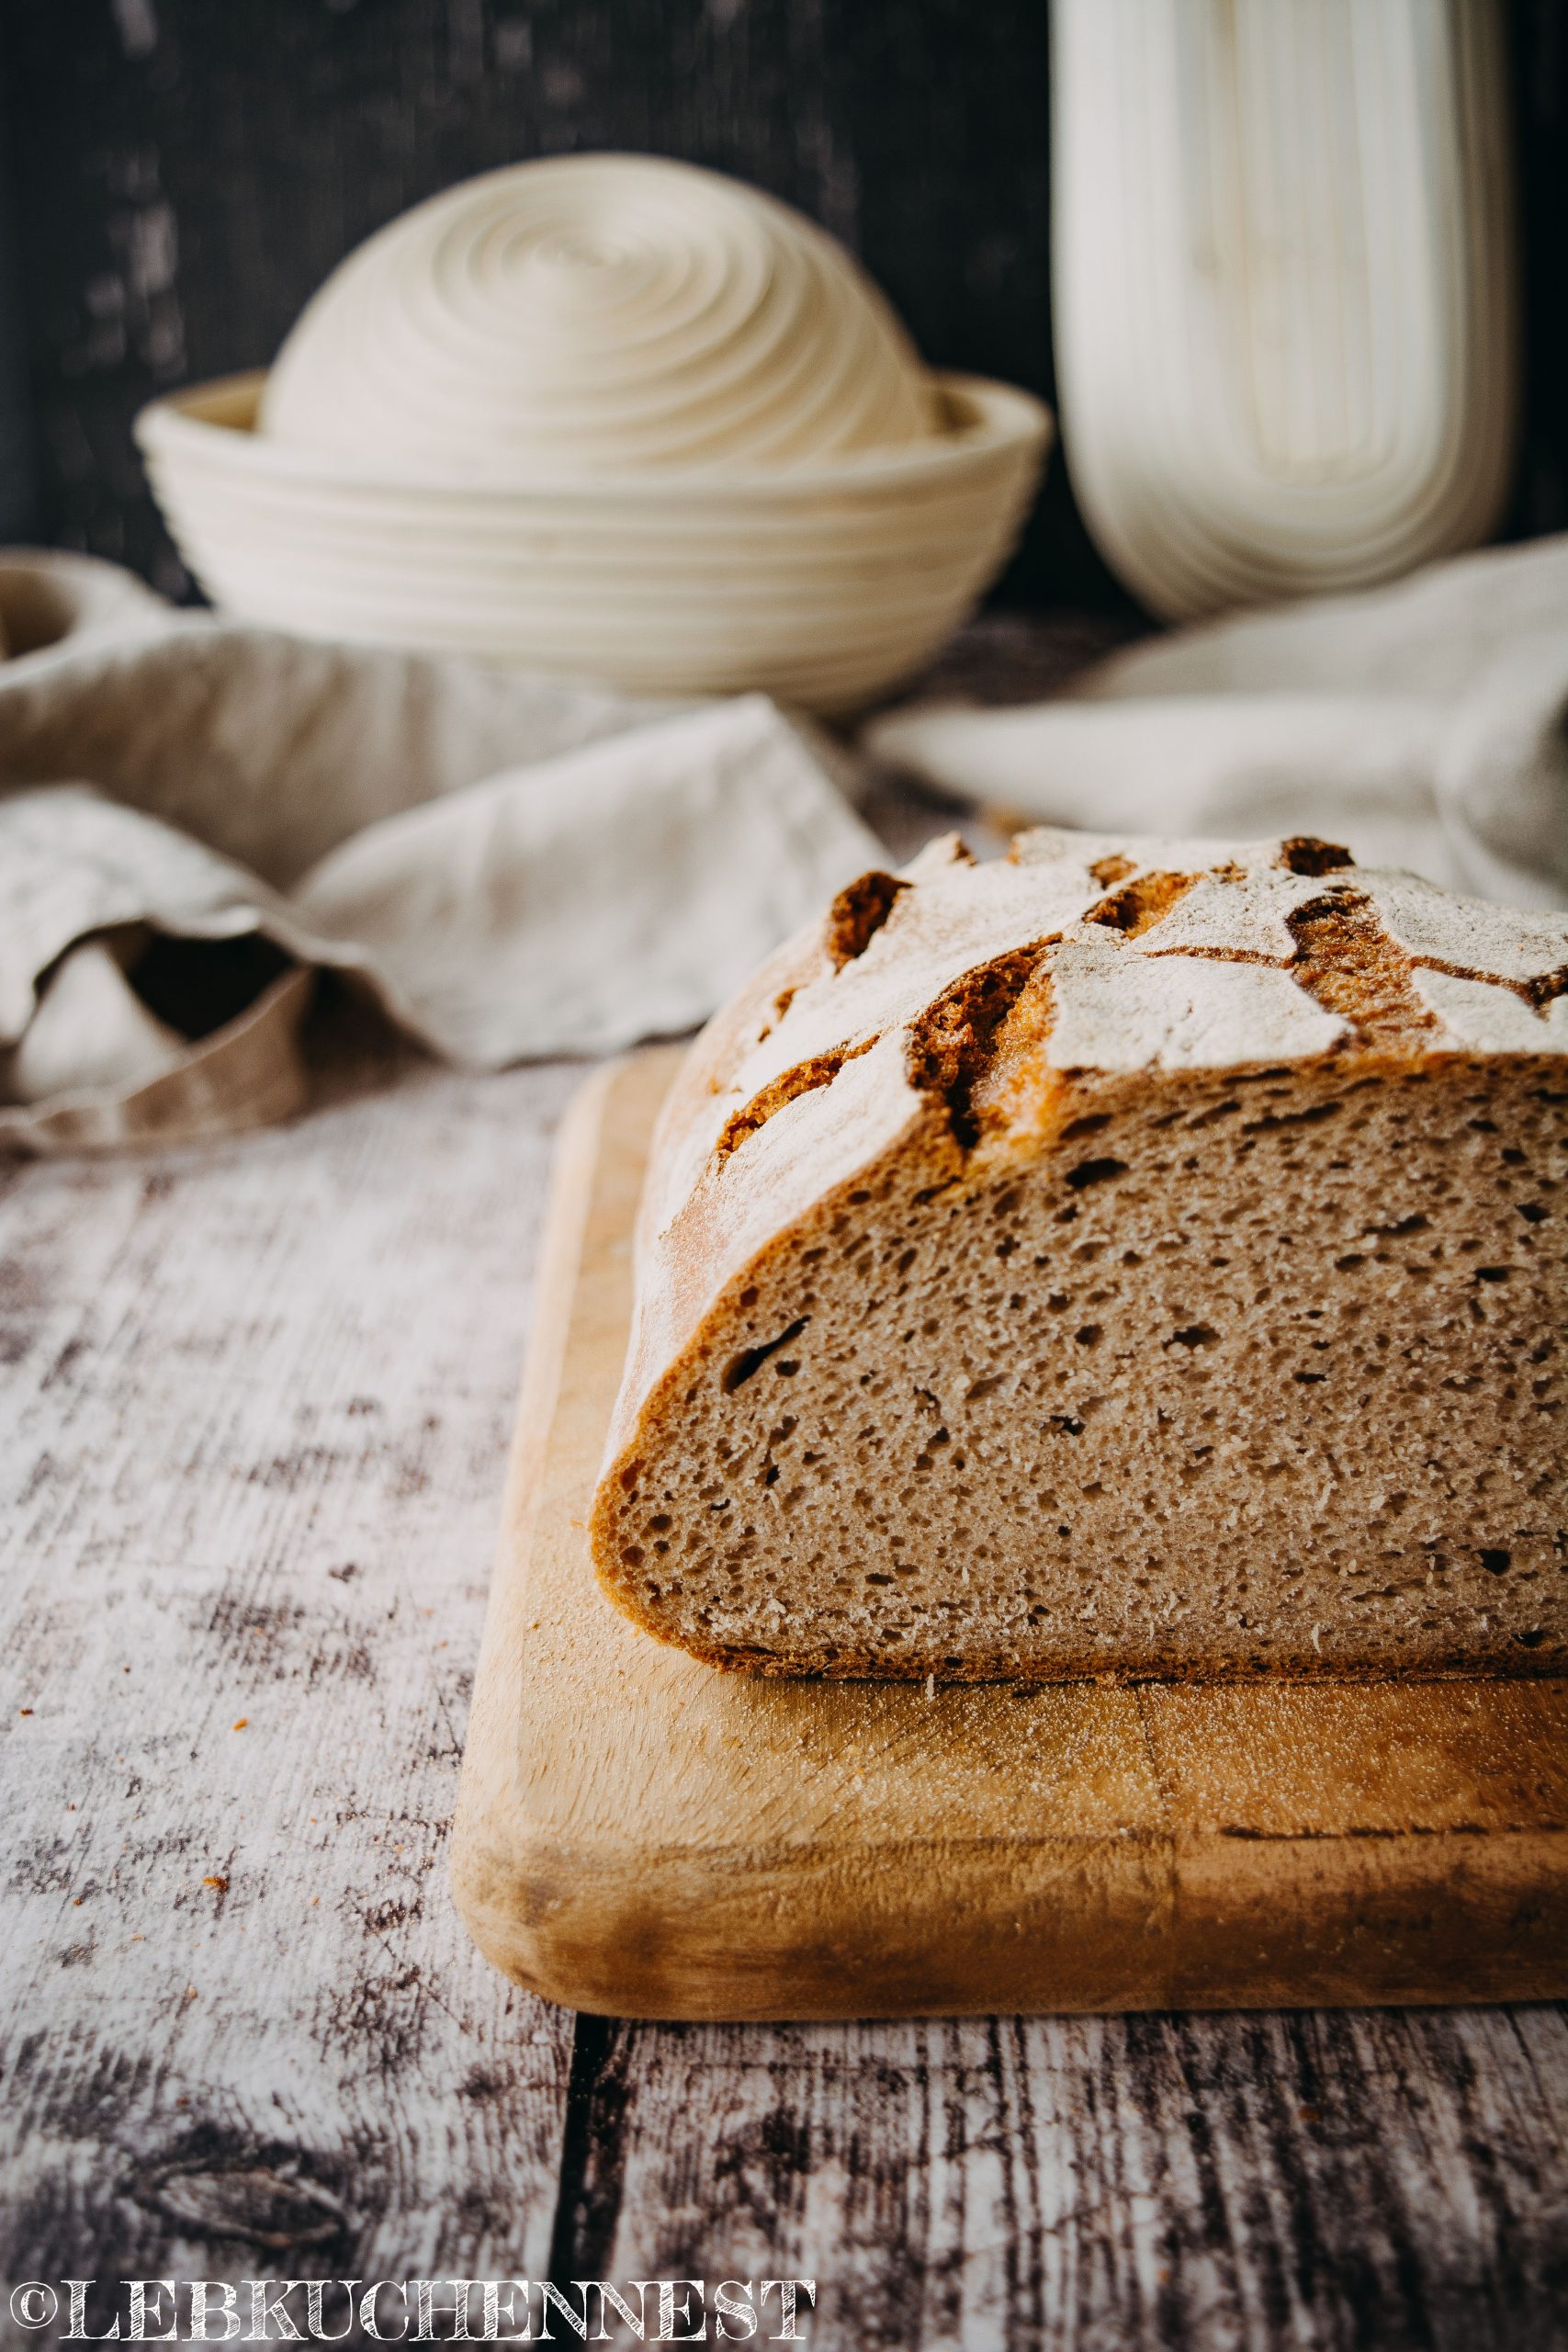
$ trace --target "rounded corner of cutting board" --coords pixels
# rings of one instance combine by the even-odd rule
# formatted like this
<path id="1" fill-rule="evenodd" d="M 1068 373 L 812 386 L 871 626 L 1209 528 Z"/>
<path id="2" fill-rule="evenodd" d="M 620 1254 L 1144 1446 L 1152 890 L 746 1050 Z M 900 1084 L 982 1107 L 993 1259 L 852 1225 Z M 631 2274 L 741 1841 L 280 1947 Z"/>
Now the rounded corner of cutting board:
<path id="1" fill-rule="evenodd" d="M 448 1881 L 455 1906 L 481 1956 L 523 1989 L 566 2009 L 597 2015 L 617 2015 L 619 2006 L 573 1963 L 570 1951 L 557 1951 L 543 1873 L 535 1871 L 525 1846 L 500 1846 L 481 1833 L 467 1831 L 461 1809 L 455 1828 Z"/>
<path id="2" fill-rule="evenodd" d="M 460 1805 L 448 1878 L 456 1907 L 482 1956 L 520 1987 L 561 2007 L 582 2014 L 659 2022 L 718 2022 L 777 2018 L 781 1984 L 793 1983 L 801 2017 L 840 2014 L 821 1999 L 819 1959 L 790 1948 L 799 1939 L 761 1932 L 749 1953 L 730 1935 L 705 1932 L 713 1887 L 702 1888 L 702 1858 L 678 1855 L 639 1856 L 565 1846 L 519 1812 L 507 1820 L 466 1817 Z M 750 1912 L 751 1888 L 741 1879 L 740 1908 Z"/>

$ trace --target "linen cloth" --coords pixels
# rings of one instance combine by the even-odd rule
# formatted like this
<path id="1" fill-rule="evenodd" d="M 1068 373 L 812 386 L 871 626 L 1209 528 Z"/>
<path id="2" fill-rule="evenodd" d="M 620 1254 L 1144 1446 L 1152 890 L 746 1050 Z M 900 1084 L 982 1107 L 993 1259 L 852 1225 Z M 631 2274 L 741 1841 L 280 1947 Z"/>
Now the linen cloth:
<path id="1" fill-rule="evenodd" d="M 884 853 L 837 787 L 843 755 L 760 695 L 706 704 L 656 703 L 478 663 L 320 643 L 171 607 L 126 572 L 87 558 L 17 553 L 0 563 L 0 1145 L 35 1153 L 199 1136 L 287 1115 L 305 1096 L 298 1033 L 316 965 L 352 972 L 401 1025 L 438 1054 L 483 1068 L 548 1053 L 595 1053 L 692 1026 L 736 987 L 761 955 Z M 211 944 L 187 972 L 186 995 L 222 1002 L 224 953 L 261 940 L 277 948 L 257 995 L 197 1038 L 152 1011 L 126 975 L 167 935 Z"/>
<path id="2" fill-rule="evenodd" d="M 288 1115 L 307 1094 L 299 1035 L 315 966 L 346 971 L 432 1051 L 483 1068 L 541 1054 L 607 1051 L 694 1024 L 840 885 L 886 854 L 850 804 L 854 765 L 834 741 L 757 695 L 702 704 L 650 701 L 479 663 L 320 643 L 170 606 L 118 567 L 74 556 L 0 555 L 0 1147 L 41 1153 L 206 1136 Z M 1312 831 L 1449 887 L 1529 907 L 1568 903 L 1568 538 L 1437 565 L 1393 588 L 1232 619 L 1142 643 L 1083 675 L 1052 703 L 999 711 L 908 706 L 871 725 L 863 750 L 1011 822 L 1233 838 Z M 184 979 L 197 1018 L 162 1018 L 144 978 L 168 938 L 205 944 Z"/>
<path id="3" fill-rule="evenodd" d="M 1558 537 L 1434 565 L 1393 587 L 1225 619 L 1138 644 L 1075 681 L 1066 695 L 1045 704 L 990 712 L 912 706 L 874 723 L 863 740 L 879 759 L 1023 822 L 1043 820 L 1100 831 L 1254 839 L 1308 831 L 1347 845 L 1360 862 L 1406 867 L 1444 887 L 1528 907 L 1568 905 L 1568 538 Z"/>

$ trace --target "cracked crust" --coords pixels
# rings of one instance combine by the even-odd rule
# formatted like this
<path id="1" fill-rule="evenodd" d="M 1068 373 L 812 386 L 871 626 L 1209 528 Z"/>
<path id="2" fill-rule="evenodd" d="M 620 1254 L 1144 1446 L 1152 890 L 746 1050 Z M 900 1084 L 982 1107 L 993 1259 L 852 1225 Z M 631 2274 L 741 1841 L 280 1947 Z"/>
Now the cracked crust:
<path id="1" fill-rule="evenodd" d="M 641 1220 L 637 1326 L 592 1525 L 601 1581 L 637 1622 L 714 1662 L 753 1671 L 983 1677 L 1555 1668 L 1565 1655 L 1562 1408 L 1557 1356 L 1521 1361 L 1561 1324 L 1563 1053 L 1568 1047 L 1568 922 L 1456 899 L 1406 876 L 1356 869 L 1343 848 L 1303 838 L 1252 845 L 1111 840 L 1037 829 L 1001 865 L 976 866 L 954 839 L 842 891 L 822 923 L 779 952 L 695 1045 L 662 1118 Z M 1380 1437 L 1368 1335 L 1381 1320 L 1410 1365 Z M 1405 1203 L 1397 1250 L 1361 1249 L 1385 1194 Z M 1312 1369 L 1316 1325 L 1333 1330 L 1333 1375 Z M 1273 1569 L 1238 1572 L 1237 1544 L 1278 1555 Z M 1402 1468 L 1379 1504 L 1379 1447 Z M 1028 1271 L 998 1289 L 996 1262 Z"/>

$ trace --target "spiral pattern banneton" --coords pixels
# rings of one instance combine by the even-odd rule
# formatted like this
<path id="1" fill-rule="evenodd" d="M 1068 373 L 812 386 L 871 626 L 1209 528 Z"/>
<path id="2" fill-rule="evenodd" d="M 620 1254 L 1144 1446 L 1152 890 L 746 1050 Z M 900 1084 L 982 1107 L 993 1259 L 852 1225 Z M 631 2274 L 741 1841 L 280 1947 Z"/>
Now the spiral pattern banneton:
<path id="1" fill-rule="evenodd" d="M 353 254 L 321 287 L 283 346 L 267 383 L 259 421 L 263 433 L 298 446 L 472 477 L 672 468 L 785 468 L 913 443 L 941 428 L 935 394 L 912 345 L 888 305 L 836 241 L 773 198 L 704 170 L 660 159 L 592 155 L 525 163 L 462 184 L 400 218 Z"/>
<path id="2" fill-rule="evenodd" d="M 702 170 L 654 158 L 581 156 L 515 166 L 454 188 L 383 230 L 342 266 L 302 314 L 271 373 L 191 388 L 152 403 L 136 425 L 155 492 L 190 569 L 220 609 L 303 634 L 469 656 L 612 681 L 630 692 L 698 695 L 759 691 L 826 716 L 856 710 L 918 670 L 996 577 L 1027 511 L 1051 432 L 1051 415 L 1031 394 L 976 378 L 928 373 L 887 304 L 835 241 L 770 198 Z"/>

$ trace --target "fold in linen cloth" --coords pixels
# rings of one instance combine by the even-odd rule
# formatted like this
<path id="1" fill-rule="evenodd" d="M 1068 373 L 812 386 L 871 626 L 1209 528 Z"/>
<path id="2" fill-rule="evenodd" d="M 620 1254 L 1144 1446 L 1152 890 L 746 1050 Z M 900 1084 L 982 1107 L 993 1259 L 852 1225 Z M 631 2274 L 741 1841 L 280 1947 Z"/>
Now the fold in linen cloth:
<path id="1" fill-rule="evenodd" d="M 1136 645 L 1074 682 L 1066 696 L 1041 705 L 989 712 L 915 705 L 876 721 L 862 740 L 878 760 L 1024 822 L 1043 820 L 1100 831 L 1246 838 L 1312 832 L 1345 844 L 1361 862 L 1406 867 L 1444 887 L 1528 907 L 1568 904 L 1568 538 L 1559 537 L 1436 565 L 1390 589 L 1306 603 L 1214 623 Z"/>
<path id="2" fill-rule="evenodd" d="M 692 1026 L 739 984 L 759 957 L 884 853 L 837 787 L 848 766 L 829 741 L 759 695 L 705 704 L 655 702 L 471 662 L 318 643 L 170 607 L 126 572 L 91 559 L 24 553 L 0 557 L 0 1147 L 39 1153 L 212 1136 L 288 1114 L 305 1097 L 298 1035 L 314 966 L 354 973 L 402 1026 L 439 1055 L 487 1069 L 535 1055 L 600 1052 Z"/>
<path id="3" fill-rule="evenodd" d="M 321 643 L 173 608 L 117 567 L 79 557 L 17 554 L 0 560 L 0 1147 L 39 1153 L 213 1136 L 289 1114 L 306 1095 L 299 1034 L 317 966 L 344 970 L 436 1054 L 487 1069 L 531 1056 L 609 1050 L 700 1022 L 783 937 L 886 853 L 844 797 L 854 765 L 831 740 L 757 695 L 701 704 L 654 702 L 478 663 Z M 862 739 L 874 756 L 1019 822 L 1235 839 L 1314 831 L 1448 887 L 1529 907 L 1568 902 L 1568 538 L 1437 565 L 1394 588 L 1233 619 L 1143 643 L 1083 675 L 1048 705 L 991 711 L 911 706 L 874 721 Z"/>

